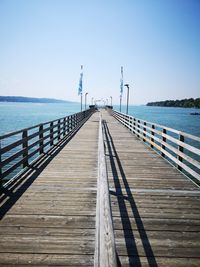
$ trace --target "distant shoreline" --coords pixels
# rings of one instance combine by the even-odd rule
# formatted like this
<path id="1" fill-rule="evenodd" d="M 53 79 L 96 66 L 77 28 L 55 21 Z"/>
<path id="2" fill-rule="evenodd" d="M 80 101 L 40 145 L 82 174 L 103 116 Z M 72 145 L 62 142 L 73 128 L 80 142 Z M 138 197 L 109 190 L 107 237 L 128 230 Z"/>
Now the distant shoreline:
<path id="1" fill-rule="evenodd" d="M 16 102 L 33 103 L 73 103 L 72 101 L 68 101 L 56 99 L 50 98 L 35 98 L 31 97 L 15 96 L 0 96 L 0 102 Z"/>
<path id="2" fill-rule="evenodd" d="M 150 106 L 167 107 L 173 107 L 190 108 L 196 108 L 200 109 L 200 98 L 195 98 L 197 99 L 191 98 L 188 99 L 176 100 L 157 101 L 155 102 L 150 102 L 146 104 L 146 106 Z"/>

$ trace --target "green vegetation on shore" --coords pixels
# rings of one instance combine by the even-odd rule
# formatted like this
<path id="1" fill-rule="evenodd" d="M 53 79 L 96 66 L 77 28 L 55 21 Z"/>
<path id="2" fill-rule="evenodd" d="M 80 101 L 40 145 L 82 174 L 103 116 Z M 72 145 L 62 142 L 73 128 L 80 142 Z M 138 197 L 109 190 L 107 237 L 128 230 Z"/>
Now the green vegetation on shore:
<path id="1" fill-rule="evenodd" d="M 14 96 L 0 96 L 0 102 L 21 102 L 38 103 L 66 103 L 71 101 L 57 100 L 59 99 L 43 98 L 34 98 L 30 97 Z"/>
<path id="2" fill-rule="evenodd" d="M 147 106 L 155 106 L 170 107 L 174 107 L 191 108 L 200 108 L 200 98 L 195 98 L 197 99 L 191 98 L 187 99 L 177 100 L 169 100 L 163 101 L 151 102 L 147 103 Z"/>

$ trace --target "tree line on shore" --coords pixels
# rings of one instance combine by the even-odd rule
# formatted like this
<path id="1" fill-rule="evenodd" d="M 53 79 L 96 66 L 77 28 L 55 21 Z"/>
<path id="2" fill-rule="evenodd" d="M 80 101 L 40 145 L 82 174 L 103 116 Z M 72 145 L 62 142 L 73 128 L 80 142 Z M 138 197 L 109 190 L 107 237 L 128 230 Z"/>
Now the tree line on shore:
<path id="1" fill-rule="evenodd" d="M 154 106 L 171 107 L 175 107 L 192 108 L 200 108 L 200 98 L 195 98 L 197 99 L 191 98 L 187 99 L 177 100 L 169 100 L 163 101 L 151 102 L 147 103 L 147 106 Z"/>

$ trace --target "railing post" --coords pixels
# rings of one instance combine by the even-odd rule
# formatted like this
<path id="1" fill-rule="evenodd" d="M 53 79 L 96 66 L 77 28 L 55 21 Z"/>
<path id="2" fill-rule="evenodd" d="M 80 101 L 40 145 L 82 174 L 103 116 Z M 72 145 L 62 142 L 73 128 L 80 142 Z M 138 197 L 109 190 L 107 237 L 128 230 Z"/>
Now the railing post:
<path id="1" fill-rule="evenodd" d="M 132 133 L 135 133 L 133 129 L 133 117 L 129 117 L 131 118 L 131 129 Z"/>
<path id="2" fill-rule="evenodd" d="M 137 120 L 137 127 L 140 128 L 140 124 L 139 126 L 140 123 L 140 120 Z M 138 128 L 137 132 L 140 133 L 140 130 Z M 140 137 L 139 133 L 138 135 L 138 139 Z"/>
<path id="3" fill-rule="evenodd" d="M 166 134 L 167 133 L 166 129 L 164 129 L 162 130 L 163 134 Z M 166 137 L 162 137 L 162 141 L 165 142 L 166 142 Z M 163 151 L 161 154 L 162 157 L 165 157 L 165 153 Z M 165 146 L 166 145 L 162 144 L 162 149 L 165 150 Z"/>
<path id="4" fill-rule="evenodd" d="M 135 130 L 136 132 L 135 126 L 136 128 L 136 119 L 134 117 L 133 122 L 134 120 L 133 125 L 134 133 L 136 133 Z"/>
<path id="5" fill-rule="evenodd" d="M 153 130 L 155 129 L 155 125 L 152 125 L 152 128 L 151 135 L 154 136 L 154 131 Z M 154 144 L 154 138 L 152 136 L 151 140 Z M 151 143 L 151 148 L 155 148 L 154 147 Z"/>
<path id="6" fill-rule="evenodd" d="M 69 115 L 67 118 L 67 134 L 68 134 L 70 130 L 69 129 Z"/>
<path id="7" fill-rule="evenodd" d="M 50 146 L 53 146 L 54 142 L 53 141 L 53 130 L 54 132 L 53 126 L 53 122 L 51 122 L 50 125 Z"/>
<path id="8" fill-rule="evenodd" d="M 3 183 L 1 176 L 2 177 L 3 170 L 2 172 L 2 161 L 1 148 L 1 139 L 0 141 L 0 189 L 2 187 Z"/>
<path id="9" fill-rule="evenodd" d="M 26 130 L 25 129 L 22 133 L 22 139 L 24 139 L 22 144 L 22 148 L 25 149 L 23 153 L 23 157 L 25 160 L 23 163 L 23 168 L 24 168 L 28 166 L 28 131 Z"/>
<path id="10" fill-rule="evenodd" d="M 143 136 L 146 137 L 146 127 L 144 127 L 143 130 L 144 131 Z M 143 139 L 144 143 L 146 141 L 144 137 Z M 146 126 L 146 122 L 144 122 L 144 126 Z"/>
<path id="11" fill-rule="evenodd" d="M 42 123 L 39 127 L 39 137 L 40 141 L 39 144 L 40 150 L 39 151 L 41 155 L 44 151 L 43 144 L 44 139 L 43 141 L 43 139 L 44 135 L 43 137 L 43 125 Z"/>
<path id="12" fill-rule="evenodd" d="M 60 118 L 58 121 L 58 140 L 60 140 Z"/>
<path id="13" fill-rule="evenodd" d="M 70 114 L 69 119 L 69 131 L 73 130 L 72 129 L 72 118 Z"/>
<path id="14" fill-rule="evenodd" d="M 180 134 L 179 137 L 179 141 L 184 142 L 184 136 Z M 178 149 L 180 152 L 183 152 L 184 148 L 180 145 L 179 144 Z M 177 158 L 181 163 L 183 160 L 183 159 L 179 154 Z M 182 171 L 182 167 L 178 164 L 177 163 L 177 168 L 181 171 Z"/>
<path id="15" fill-rule="evenodd" d="M 63 136 L 67 135 L 66 134 L 66 116 L 63 120 Z"/>

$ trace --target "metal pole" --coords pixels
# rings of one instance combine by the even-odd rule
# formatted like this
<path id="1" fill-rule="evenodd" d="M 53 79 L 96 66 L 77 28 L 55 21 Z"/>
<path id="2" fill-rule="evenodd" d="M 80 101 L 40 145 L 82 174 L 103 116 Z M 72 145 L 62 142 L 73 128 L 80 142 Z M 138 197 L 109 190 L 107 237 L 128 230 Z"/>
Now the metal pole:
<path id="1" fill-rule="evenodd" d="M 88 93 L 85 93 L 85 111 L 86 109 L 87 101 L 87 97 Z"/>
<path id="2" fill-rule="evenodd" d="M 129 98 L 129 84 L 127 84 L 123 85 L 127 87 L 127 102 L 126 113 L 128 116 L 128 112 Z"/>
<path id="3" fill-rule="evenodd" d="M 82 92 L 81 94 L 81 113 L 82 111 Z"/>
<path id="4" fill-rule="evenodd" d="M 110 96 L 111 100 L 111 107 L 112 105 L 112 96 Z"/>
<path id="5" fill-rule="evenodd" d="M 91 103 L 93 105 L 94 96 L 93 98 L 92 96 Z"/>
<path id="6" fill-rule="evenodd" d="M 121 106 L 122 100 L 122 96 L 120 94 L 120 113 L 121 111 Z"/>

